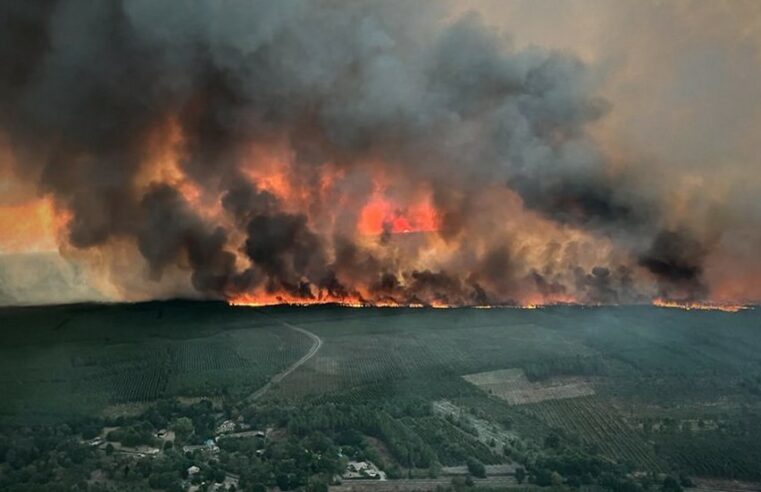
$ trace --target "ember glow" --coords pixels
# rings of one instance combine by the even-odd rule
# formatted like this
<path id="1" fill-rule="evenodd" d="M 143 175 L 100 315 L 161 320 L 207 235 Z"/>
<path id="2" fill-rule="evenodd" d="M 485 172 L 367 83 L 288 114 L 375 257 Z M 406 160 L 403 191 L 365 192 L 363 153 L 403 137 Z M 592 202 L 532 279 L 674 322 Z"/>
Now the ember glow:
<path id="1" fill-rule="evenodd" d="M 758 154 L 734 158 L 729 150 L 755 140 L 753 114 L 742 117 L 750 136 L 724 136 L 719 151 L 674 148 L 680 163 L 660 162 L 669 152 L 658 153 L 625 132 L 641 124 L 635 108 L 669 123 L 669 131 L 687 131 L 651 108 L 663 106 L 697 125 L 733 111 L 703 111 L 711 118 L 690 116 L 697 103 L 689 98 L 634 104 L 619 95 L 640 82 L 626 79 L 642 73 L 603 53 L 527 38 L 513 43 L 495 17 L 464 14 L 446 2 L 200 2 L 184 5 L 136 0 L 85 7 L 76 2 L 51 2 L 50 7 L 21 8 L 22 1 L 0 5 L 4 28 L 0 63 L 12 69 L 0 75 L 0 253 L 56 251 L 83 270 L 78 280 L 113 300 L 180 297 L 223 299 L 235 305 L 335 303 L 348 306 L 533 307 L 561 304 L 642 304 L 725 307 L 761 301 L 761 213 L 754 198 L 761 190 L 757 170 L 748 165 Z M 663 93 L 677 93 L 684 82 L 703 100 L 699 79 L 682 65 L 688 81 L 663 79 Z M 701 135 L 718 134 L 726 125 L 699 132 L 700 138 L 674 136 L 668 142 L 707 145 Z M 657 75 L 680 61 L 674 55 L 651 70 Z M 715 162 L 691 164 L 691 158 L 713 155 Z M 752 72 L 741 80 L 761 80 Z"/>

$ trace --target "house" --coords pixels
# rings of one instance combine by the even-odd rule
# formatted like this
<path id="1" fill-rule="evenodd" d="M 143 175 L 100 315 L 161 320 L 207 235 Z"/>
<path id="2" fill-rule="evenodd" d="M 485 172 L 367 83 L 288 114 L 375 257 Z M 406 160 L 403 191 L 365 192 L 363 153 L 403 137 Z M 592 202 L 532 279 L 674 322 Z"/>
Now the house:
<path id="1" fill-rule="evenodd" d="M 191 477 L 199 473 L 200 472 L 200 468 L 194 464 L 187 469 L 188 476 Z"/>
<path id="2" fill-rule="evenodd" d="M 226 420 L 219 425 L 216 430 L 217 435 L 218 434 L 223 434 L 232 432 L 236 430 L 236 424 L 234 421 L 230 420 Z"/>
<path id="3" fill-rule="evenodd" d="M 360 472 L 366 470 L 369 466 L 367 462 L 363 461 L 350 461 L 348 464 L 347 469 L 351 472 L 359 473 Z"/>
<path id="4" fill-rule="evenodd" d="M 343 475 L 343 478 L 348 479 L 363 479 L 386 480 L 385 473 L 380 471 L 373 463 L 365 461 L 350 461 L 347 465 L 347 469 Z"/>

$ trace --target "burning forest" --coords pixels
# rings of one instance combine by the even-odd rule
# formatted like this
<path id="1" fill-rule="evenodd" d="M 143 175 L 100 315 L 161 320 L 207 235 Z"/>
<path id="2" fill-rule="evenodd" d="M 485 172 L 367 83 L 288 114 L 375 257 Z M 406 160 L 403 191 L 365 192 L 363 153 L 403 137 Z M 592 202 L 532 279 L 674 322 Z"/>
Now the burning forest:
<path id="1" fill-rule="evenodd" d="M 361 306 L 531 306 L 559 303 L 599 304 L 654 303 L 666 306 L 719 307 L 758 302 L 761 297 L 761 211 L 752 196 L 759 176 L 735 167 L 718 169 L 730 182 L 680 168 L 656 175 L 648 153 L 620 143 L 607 123 L 616 117 L 618 103 L 607 88 L 616 72 L 566 50 L 517 45 L 476 13 L 456 12 L 443 2 L 191 2 L 180 9 L 174 1 L 78 2 L 4 2 L 0 7 L 0 252 L 10 255 L 52 249 L 81 268 L 77 278 L 109 300 L 191 297 L 226 300 L 233 304 L 332 303 Z"/>

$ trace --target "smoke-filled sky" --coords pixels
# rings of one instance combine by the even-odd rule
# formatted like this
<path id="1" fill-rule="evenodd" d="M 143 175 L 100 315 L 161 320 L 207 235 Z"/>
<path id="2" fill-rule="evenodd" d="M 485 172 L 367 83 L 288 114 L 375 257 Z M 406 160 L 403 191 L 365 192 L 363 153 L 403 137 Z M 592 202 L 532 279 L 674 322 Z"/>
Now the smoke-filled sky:
<path id="1" fill-rule="evenodd" d="M 662 299 L 684 302 L 755 303 L 761 299 L 761 5 L 755 1 L 501 1 L 275 1 L 181 2 L 146 0 L 104 2 L 94 1 L 13 1 L 0 3 L 0 304 L 191 297 L 258 303 L 305 302 L 447 305 L 575 303 L 639 303 Z"/>

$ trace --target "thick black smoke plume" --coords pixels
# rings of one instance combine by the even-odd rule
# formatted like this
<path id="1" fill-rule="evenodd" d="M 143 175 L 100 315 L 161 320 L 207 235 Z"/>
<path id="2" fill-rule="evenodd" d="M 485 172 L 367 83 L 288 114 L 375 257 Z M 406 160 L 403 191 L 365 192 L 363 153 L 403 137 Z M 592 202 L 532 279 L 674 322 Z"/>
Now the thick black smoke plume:
<path id="1" fill-rule="evenodd" d="M 610 111 L 610 105 L 594 94 L 597 74 L 572 56 L 538 49 L 515 50 L 471 14 L 452 22 L 439 2 L 381 2 L 291 1 L 237 2 L 137 0 L 120 2 L 31 0 L 0 3 L 0 131 L 8 137 L 20 172 L 72 214 L 67 241 L 78 249 L 98 248 L 115 240 L 134 241 L 155 279 L 176 264 L 190 268 L 192 285 L 206 296 L 228 296 L 258 288 L 304 298 L 353 295 L 360 284 L 374 299 L 451 303 L 519 302 L 526 290 L 551 298 L 567 296 L 583 302 L 623 302 L 641 299 L 648 289 L 633 287 L 632 274 L 638 263 L 666 284 L 699 295 L 701 246 L 672 233 L 657 233 L 655 204 L 639 198 L 608 172 L 604 157 L 587 134 L 587 127 Z M 416 184 L 429 188 L 440 220 L 439 237 L 453 249 L 445 265 L 419 262 L 421 246 L 399 244 L 385 231 L 378 247 L 366 248 L 356 236 L 357 206 L 373 192 L 369 170 L 380 166 L 394 181 L 399 197 L 413 196 Z M 624 254 L 581 262 L 583 244 L 564 246 L 563 260 L 534 261 L 516 233 L 496 234 L 494 224 L 511 222 L 496 197 L 484 211 L 484 189 L 510 189 L 538 219 L 613 242 Z M 201 190 L 201 205 L 223 209 L 225 216 L 204 214 L 172 181 L 145 182 L 143 176 L 153 163 L 152 138 L 167 121 L 175 123 L 183 138 L 178 167 L 191 186 Z M 245 172 L 264 158 L 255 149 L 285 145 L 289 150 L 288 180 L 308 192 L 306 209 L 295 210 L 293 204 L 251 181 Z M 327 165 L 344 178 L 342 192 L 349 205 L 319 194 Z"/>

